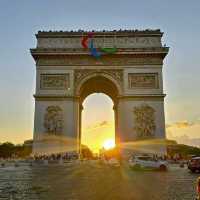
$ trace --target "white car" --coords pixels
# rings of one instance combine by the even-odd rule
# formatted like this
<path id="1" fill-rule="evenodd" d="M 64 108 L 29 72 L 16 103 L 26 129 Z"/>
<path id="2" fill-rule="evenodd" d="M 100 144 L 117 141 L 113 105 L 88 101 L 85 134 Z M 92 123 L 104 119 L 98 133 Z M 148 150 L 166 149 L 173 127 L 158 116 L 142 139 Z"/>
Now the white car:
<path id="1" fill-rule="evenodd" d="M 120 164 L 118 160 L 114 158 L 112 158 L 108 160 L 104 160 L 104 163 L 111 166 L 118 167 L 120 166 Z"/>
<path id="2" fill-rule="evenodd" d="M 154 159 L 153 157 L 149 156 L 135 156 L 133 157 L 129 160 L 129 163 L 130 167 L 148 168 L 157 169 L 164 171 L 167 170 L 168 166 L 168 162 L 166 161 Z"/>

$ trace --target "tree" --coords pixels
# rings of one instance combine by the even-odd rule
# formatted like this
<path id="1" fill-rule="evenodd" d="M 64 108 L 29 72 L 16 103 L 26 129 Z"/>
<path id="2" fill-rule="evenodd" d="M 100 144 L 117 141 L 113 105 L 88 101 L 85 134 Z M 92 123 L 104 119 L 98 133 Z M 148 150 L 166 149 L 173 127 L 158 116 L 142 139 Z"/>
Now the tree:
<path id="1" fill-rule="evenodd" d="M 6 158 L 10 158 L 14 156 L 17 157 L 26 157 L 30 155 L 32 151 L 32 147 L 31 146 L 27 146 L 23 144 L 24 145 L 15 145 L 11 143 L 7 142 L 0 145 L 0 157 L 5 159 Z"/>
<path id="2" fill-rule="evenodd" d="M 0 157 L 5 158 L 11 157 L 14 152 L 14 148 L 15 148 L 14 144 L 7 142 L 0 145 Z"/>
<path id="3" fill-rule="evenodd" d="M 88 146 L 84 145 L 81 145 L 81 154 L 82 158 L 92 159 L 93 158 L 93 154 L 91 150 L 90 150 Z"/>

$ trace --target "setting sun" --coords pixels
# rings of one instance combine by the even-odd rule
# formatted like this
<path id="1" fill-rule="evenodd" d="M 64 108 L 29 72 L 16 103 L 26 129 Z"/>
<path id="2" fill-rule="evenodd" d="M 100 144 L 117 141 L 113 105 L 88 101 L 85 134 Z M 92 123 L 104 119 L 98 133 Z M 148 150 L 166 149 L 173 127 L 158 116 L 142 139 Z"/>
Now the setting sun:
<path id="1" fill-rule="evenodd" d="M 108 139 L 104 141 L 103 146 L 106 150 L 111 149 L 115 147 L 115 143 L 114 139 Z"/>

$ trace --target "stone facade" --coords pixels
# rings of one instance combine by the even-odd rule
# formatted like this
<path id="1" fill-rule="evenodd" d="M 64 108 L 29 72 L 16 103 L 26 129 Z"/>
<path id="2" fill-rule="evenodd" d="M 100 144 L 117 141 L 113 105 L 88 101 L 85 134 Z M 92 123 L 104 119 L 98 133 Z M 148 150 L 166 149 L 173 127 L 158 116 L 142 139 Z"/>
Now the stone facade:
<path id="1" fill-rule="evenodd" d="M 69 145 L 71 150 L 79 150 L 81 135 L 81 113 L 82 101 L 90 94 L 96 92 L 101 92 L 107 94 L 113 99 L 115 115 L 116 142 L 120 145 L 140 139 L 153 138 L 165 139 L 164 101 L 162 71 L 163 60 L 168 52 L 168 48 L 161 45 L 161 39 L 163 34 L 158 30 L 151 30 L 139 31 L 135 31 L 108 31 L 93 32 L 95 47 L 117 48 L 117 52 L 113 54 L 104 54 L 98 59 L 94 58 L 87 49 L 82 48 L 81 43 L 82 37 L 87 35 L 87 32 L 38 32 L 37 36 L 37 48 L 31 49 L 31 53 L 36 62 L 36 82 L 35 103 L 34 141 L 34 152 L 38 153 L 38 149 L 43 152 L 50 152 L 46 149 L 49 144 L 44 142 L 43 137 L 48 142 L 48 136 L 47 132 L 53 133 L 60 136 Z M 67 145 L 61 141 L 56 151 L 67 150 L 62 145 Z"/>
<path id="2" fill-rule="evenodd" d="M 75 74 L 74 72 L 74 84 L 75 86 L 79 84 L 81 80 L 82 80 L 90 75 L 94 74 L 99 75 L 105 75 L 105 74 L 115 79 L 118 83 L 118 84 L 122 85 L 123 83 L 123 70 L 119 69 L 100 69 L 102 70 L 96 69 L 83 69 L 85 70 L 77 69 L 79 70 L 74 70 Z"/>

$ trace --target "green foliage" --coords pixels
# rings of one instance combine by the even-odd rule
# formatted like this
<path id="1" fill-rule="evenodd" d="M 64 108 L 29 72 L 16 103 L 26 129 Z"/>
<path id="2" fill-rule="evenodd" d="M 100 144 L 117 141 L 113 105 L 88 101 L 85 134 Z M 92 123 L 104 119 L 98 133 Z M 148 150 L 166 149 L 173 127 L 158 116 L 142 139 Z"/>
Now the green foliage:
<path id="1" fill-rule="evenodd" d="M 172 155 L 179 154 L 185 157 L 188 156 L 193 155 L 200 156 L 200 148 L 186 145 L 182 144 L 171 144 L 167 145 L 168 154 L 174 156 Z"/>
<path id="2" fill-rule="evenodd" d="M 167 140 L 169 139 L 165 140 L 167 145 L 177 145 L 177 142 L 174 140 Z"/>
<path id="3" fill-rule="evenodd" d="M 90 150 L 88 146 L 84 145 L 81 145 L 81 157 L 83 158 L 92 159 L 93 158 L 93 154 L 91 150 Z"/>
<path id="4" fill-rule="evenodd" d="M 19 157 L 25 157 L 30 155 L 32 151 L 32 150 L 31 146 L 19 145 L 15 145 L 11 143 L 7 142 L 5 143 L 0 144 L 0 158 L 4 158 Z"/>

